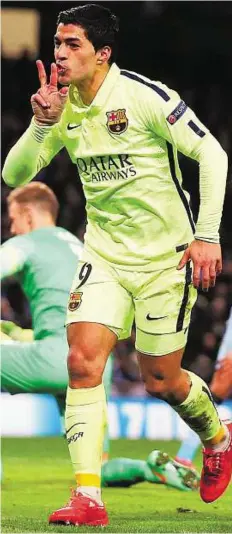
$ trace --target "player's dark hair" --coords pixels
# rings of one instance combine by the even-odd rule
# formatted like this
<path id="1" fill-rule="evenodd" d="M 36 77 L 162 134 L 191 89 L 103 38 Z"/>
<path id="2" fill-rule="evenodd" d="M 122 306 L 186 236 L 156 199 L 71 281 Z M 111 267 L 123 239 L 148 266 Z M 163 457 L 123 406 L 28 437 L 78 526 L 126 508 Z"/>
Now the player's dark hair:
<path id="1" fill-rule="evenodd" d="M 97 4 L 87 4 L 81 6 L 75 7 L 65 11 L 61 11 L 58 16 L 57 23 L 81 25 L 80 26 L 84 29 L 86 38 L 91 42 L 96 52 L 105 46 L 109 46 L 111 49 L 111 55 L 109 61 L 110 64 L 115 61 L 117 49 L 116 51 L 117 44 L 116 40 L 119 29 L 119 23 L 118 19 L 109 9 Z"/>
<path id="2" fill-rule="evenodd" d="M 9 194 L 7 198 L 7 202 L 8 206 L 14 201 L 21 205 L 26 204 L 33 204 L 38 205 L 39 209 L 50 213 L 55 223 L 57 218 L 59 209 L 59 203 L 54 193 L 47 185 L 37 181 L 34 181 L 26 185 L 19 187 L 15 189 Z"/>

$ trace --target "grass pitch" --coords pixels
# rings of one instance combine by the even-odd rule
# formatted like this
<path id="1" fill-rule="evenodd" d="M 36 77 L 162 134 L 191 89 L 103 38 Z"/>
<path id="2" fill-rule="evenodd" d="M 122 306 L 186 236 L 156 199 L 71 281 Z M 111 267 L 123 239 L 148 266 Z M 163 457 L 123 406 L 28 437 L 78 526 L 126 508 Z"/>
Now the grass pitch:
<path id="1" fill-rule="evenodd" d="M 6 438 L 2 440 L 3 475 L 2 498 L 2 532 L 73 532 L 103 532 L 102 528 L 49 526 L 47 520 L 48 514 L 68 501 L 70 487 L 75 486 L 65 438 L 59 438 Z M 110 525 L 104 529 L 104 533 L 112 532 L 163 533 L 171 532 L 194 533 L 232 532 L 232 485 L 227 491 L 225 495 L 215 503 L 206 505 L 201 501 L 197 492 L 181 492 L 164 486 L 142 483 L 130 488 L 104 488 L 103 493 L 103 498 L 106 503 L 110 521 Z M 111 456 L 121 456 L 145 459 L 149 452 L 154 448 L 164 450 L 172 455 L 176 453 L 178 446 L 178 442 L 154 442 L 143 440 L 134 441 L 124 440 L 112 441 Z M 196 462 L 200 467 L 200 453 Z"/>

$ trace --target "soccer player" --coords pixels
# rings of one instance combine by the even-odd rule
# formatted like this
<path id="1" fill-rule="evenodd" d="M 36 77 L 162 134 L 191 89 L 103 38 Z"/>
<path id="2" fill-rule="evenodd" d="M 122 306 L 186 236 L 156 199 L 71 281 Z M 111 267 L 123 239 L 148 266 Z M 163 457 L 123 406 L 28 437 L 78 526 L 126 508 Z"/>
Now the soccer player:
<path id="1" fill-rule="evenodd" d="M 165 453 L 159 450 L 153 450 L 145 461 L 143 460 L 119 457 L 120 458 L 114 458 L 103 464 L 101 473 L 102 481 L 102 486 L 107 487 L 128 487 L 144 481 L 156 484 L 164 484 L 183 491 L 194 490 L 198 488 L 200 478 L 196 470 L 184 466 L 172 459 Z"/>
<path id="2" fill-rule="evenodd" d="M 220 346 L 215 364 L 215 370 L 209 387 L 215 401 L 218 405 L 232 394 L 232 308 L 227 323 L 225 332 Z M 181 445 L 177 453 L 176 460 L 186 466 L 193 467 L 192 462 L 200 443 L 199 436 L 190 430 L 186 438 Z"/>
<path id="3" fill-rule="evenodd" d="M 21 285 L 28 299 L 32 315 L 33 329 L 23 329 L 10 321 L 1 321 L 0 325 L 1 335 L 1 342 L 11 340 L 17 343 L 1 343 L 2 369 L 1 381 L 3 387 L 12 393 L 35 391 L 44 391 L 65 394 L 68 380 L 66 357 L 68 347 L 64 327 L 68 297 L 73 277 L 83 249 L 83 244 L 74 235 L 62 228 L 55 226 L 59 206 L 58 201 L 52 190 L 42 182 L 35 182 L 19 188 L 10 194 L 7 199 L 11 233 L 17 236 L 8 240 L 1 248 L 1 279 L 14 275 Z M 112 376 L 112 353 L 104 373 L 104 382 L 108 397 L 110 395 Z M 109 449 L 108 437 L 106 432 L 104 451 Z"/>
<path id="4" fill-rule="evenodd" d="M 62 228 L 55 226 L 59 207 L 57 198 L 49 187 L 42 183 L 35 181 L 11 192 L 7 198 L 11 233 L 16 236 L 11 238 L 1 247 L 1 279 L 14 275 L 22 287 L 29 302 L 32 316 L 32 330 L 25 330 L 11 322 L 1 322 L 1 331 L 10 338 L 12 342 L 1 340 L 1 387 L 11 393 L 34 392 L 48 392 L 58 395 L 64 395 L 67 387 L 68 377 L 66 359 L 67 343 L 64 325 L 69 291 L 74 274 L 84 246 L 74 235 Z"/>
<path id="5" fill-rule="evenodd" d="M 43 183 L 35 181 L 11 192 L 7 199 L 11 233 L 16 235 L 7 241 L 1 248 L 1 279 L 13 275 L 17 278 L 27 297 L 31 308 L 33 329 L 23 329 L 10 321 L 1 321 L 0 325 L 1 343 L 1 385 L 3 389 L 11 393 L 32 392 L 49 392 L 55 394 L 62 414 L 63 402 L 68 382 L 66 356 L 68 348 L 64 326 L 68 297 L 73 277 L 80 259 L 83 248 L 81 241 L 63 228 L 55 226 L 59 206 L 58 201 L 52 190 Z M 113 355 L 111 353 L 104 371 L 104 383 L 107 397 L 111 394 L 112 362 Z M 105 455 L 109 450 L 109 441 L 108 432 L 106 428 L 103 450 Z"/>
<path id="6" fill-rule="evenodd" d="M 6 342 L 1 345 L 2 359 L 2 386 L 10 392 L 47 391 L 58 393 L 59 407 L 63 406 L 62 397 L 66 390 L 68 380 L 65 358 L 67 350 L 67 342 L 63 327 L 69 291 L 78 260 L 82 251 L 82 243 L 74 236 L 63 229 L 55 227 L 58 205 L 57 199 L 51 189 L 39 182 L 34 182 L 11 193 L 8 198 L 8 207 L 12 232 L 18 236 L 8 241 L 1 249 L 2 279 L 14 274 L 25 289 L 32 311 L 34 329 L 23 329 L 10 321 L 1 321 L 1 341 L 11 340 L 10 344 Z M 104 464 L 103 468 L 105 485 L 114 485 L 114 479 L 119 485 L 119 472 L 121 477 L 123 486 L 125 477 L 128 485 L 132 485 L 139 470 L 140 478 L 144 463 L 144 479 L 156 483 L 160 483 L 160 478 L 154 474 L 146 463 L 139 460 L 130 460 L 125 463 L 124 459 L 116 459 Z M 162 472 L 162 483 L 184 490 L 188 489 L 191 482 L 191 473 L 174 469 L 166 454 Z M 107 398 L 109 397 L 112 384 L 113 356 L 111 353 L 104 371 L 104 384 Z M 103 459 L 108 460 L 109 446 L 108 430 L 106 429 L 103 448 Z M 50 329 L 51 313 L 55 322 L 54 332 L 46 332 L 45 323 Z M 51 352 L 51 345 L 53 346 L 57 364 L 54 373 L 54 356 Z M 59 373 L 62 384 L 58 383 L 55 373 Z M 54 272 L 59 283 L 55 288 Z M 45 252 L 44 247 L 49 248 L 49 256 Z M 43 365 L 41 365 L 41 356 L 43 352 Z M 65 271 L 67 279 L 62 276 Z"/>
<path id="7" fill-rule="evenodd" d="M 204 502 L 214 501 L 224 492 L 231 478 L 232 464 L 231 426 L 221 421 L 206 384 L 197 376 L 180 368 L 186 342 L 191 311 L 196 298 L 196 291 L 201 279 L 204 291 L 215 284 L 216 275 L 222 266 L 219 232 L 227 172 L 227 156 L 217 141 L 176 93 L 161 83 L 127 70 L 122 70 L 115 64 L 115 46 L 118 33 L 118 20 L 105 6 L 87 4 L 59 13 L 55 36 L 55 62 L 51 66 L 51 75 L 48 81 L 42 61 L 37 62 L 40 84 L 39 90 L 31 99 L 34 116 L 29 127 L 9 153 L 3 169 L 4 180 L 12 187 L 29 182 L 64 146 L 77 166 L 85 194 L 88 222 L 83 255 L 78 267 L 71 291 L 67 317 L 69 387 L 67 391 L 66 420 L 67 439 L 77 485 L 68 505 L 50 514 L 49 523 L 105 525 L 109 522 L 100 489 L 102 444 L 106 417 L 106 403 L 102 375 L 109 354 L 118 340 L 128 337 L 134 318 L 136 323 L 136 342 L 141 372 L 147 392 L 168 402 L 199 435 L 204 446 L 204 456 L 200 492 Z M 195 229 L 187 196 L 183 190 L 181 174 L 178 164 L 177 150 L 198 161 L 200 169 L 200 209 Z"/>

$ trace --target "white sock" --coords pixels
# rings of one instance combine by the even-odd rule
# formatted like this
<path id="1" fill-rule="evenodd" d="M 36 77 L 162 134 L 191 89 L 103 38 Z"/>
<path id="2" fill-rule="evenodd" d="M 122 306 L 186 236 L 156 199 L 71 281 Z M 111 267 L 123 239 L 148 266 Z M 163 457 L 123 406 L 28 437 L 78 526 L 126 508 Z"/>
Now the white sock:
<path id="1" fill-rule="evenodd" d="M 225 436 L 222 441 L 214 445 L 211 445 L 210 447 L 215 453 L 218 452 L 223 452 L 228 448 L 230 441 L 231 438 L 229 430 L 227 426 L 225 424 L 225 428 L 226 432 Z"/>
<path id="2" fill-rule="evenodd" d="M 77 488 L 77 492 L 79 492 L 90 497 L 94 500 L 99 504 L 103 504 L 101 498 L 101 488 L 92 486 L 78 486 Z"/>

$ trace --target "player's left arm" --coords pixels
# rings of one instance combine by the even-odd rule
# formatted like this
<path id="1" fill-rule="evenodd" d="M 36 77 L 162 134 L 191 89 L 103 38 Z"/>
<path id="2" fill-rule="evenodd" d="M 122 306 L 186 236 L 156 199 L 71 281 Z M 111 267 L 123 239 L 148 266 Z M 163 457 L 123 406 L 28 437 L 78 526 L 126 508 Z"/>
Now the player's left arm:
<path id="1" fill-rule="evenodd" d="M 219 241 L 219 229 L 222 213 L 225 191 L 228 163 L 227 155 L 219 143 L 209 131 L 199 120 L 191 109 L 184 103 L 176 92 L 163 86 L 165 98 L 157 94 L 150 99 L 147 110 L 147 117 L 149 112 L 149 127 L 157 134 L 173 145 L 178 151 L 191 158 L 198 161 L 200 170 L 200 203 L 199 214 L 196 226 L 195 239 L 186 250 L 178 266 L 180 270 L 191 259 L 193 263 L 193 282 L 196 287 L 202 282 L 202 288 L 206 290 L 215 284 L 216 275 L 221 272 L 222 266 L 221 249 Z"/>

